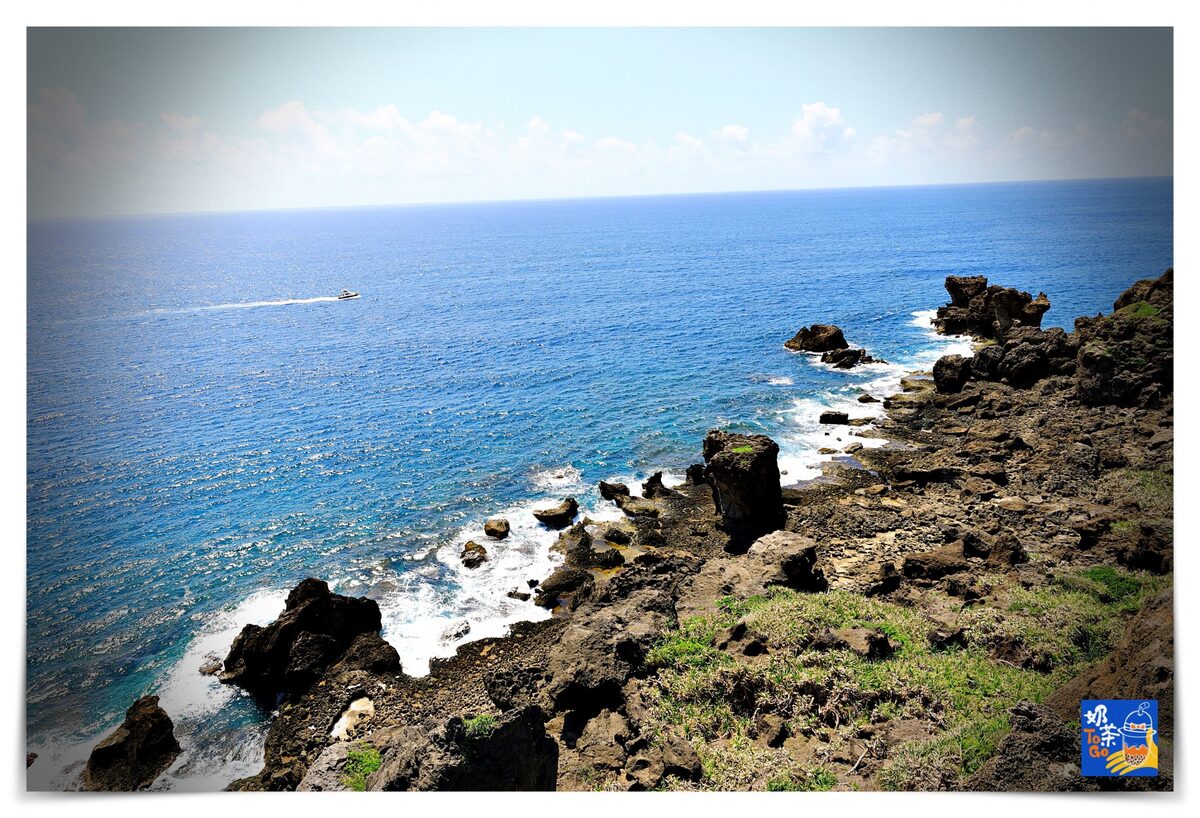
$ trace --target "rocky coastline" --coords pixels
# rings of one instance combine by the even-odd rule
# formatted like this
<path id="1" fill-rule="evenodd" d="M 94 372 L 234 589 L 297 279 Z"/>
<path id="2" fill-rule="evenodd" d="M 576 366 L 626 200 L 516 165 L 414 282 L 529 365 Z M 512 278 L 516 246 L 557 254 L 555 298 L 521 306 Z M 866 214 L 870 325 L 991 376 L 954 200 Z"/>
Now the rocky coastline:
<path id="1" fill-rule="evenodd" d="M 410 677 L 380 632 L 380 611 L 372 600 L 342 597 L 314 578 L 295 587 L 279 620 L 264 628 L 247 625 L 224 660 L 220 681 L 241 686 L 274 710 L 261 773 L 229 784 L 234 790 L 876 790 L 1010 790 L 1167 789 L 1173 788 L 1172 271 L 1131 285 L 1108 315 L 1079 319 L 1071 333 L 1039 326 L 1051 301 L 970 277 L 948 277 L 949 303 L 938 311 L 938 330 L 975 338 L 974 356 L 948 356 L 904 381 L 901 393 L 860 398 L 883 401 L 886 414 L 859 434 L 886 438 L 887 446 L 849 450 L 820 482 L 782 489 L 774 440 L 712 429 L 683 485 L 668 486 L 655 474 L 635 497 L 625 485 L 600 483 L 602 496 L 624 512 L 620 523 L 590 521 L 572 497 L 536 515 L 559 535 L 560 566 L 525 596 L 554 613 L 551 619 L 515 625 L 509 636 L 468 642 L 451 659 L 433 659 L 428 676 Z M 1161 718 L 1159 778 L 1089 779 L 1079 777 L 1079 699 L 1156 697 Z M 831 325 L 814 325 L 784 344 L 842 367 L 873 361 Z M 138 765 L 136 774 L 106 780 L 143 788 L 169 764 L 120 745 Z M 157 720 L 150 749 L 179 753 Z M 489 547 L 508 534 L 507 520 L 489 520 Z M 487 560 L 487 547 L 471 542 L 463 560 Z"/>

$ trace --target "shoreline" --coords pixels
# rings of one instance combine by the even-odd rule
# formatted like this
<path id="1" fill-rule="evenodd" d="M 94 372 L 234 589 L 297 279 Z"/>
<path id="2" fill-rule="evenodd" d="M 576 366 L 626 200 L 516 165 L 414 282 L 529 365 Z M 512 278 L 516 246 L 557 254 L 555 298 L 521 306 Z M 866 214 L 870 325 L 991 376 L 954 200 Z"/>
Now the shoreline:
<path id="1" fill-rule="evenodd" d="M 496 703 L 494 676 L 498 662 L 520 677 L 520 667 L 545 665 L 550 679 L 533 682 L 538 694 L 528 698 L 544 710 L 546 729 L 559 742 L 558 779 L 563 784 L 562 760 L 566 760 L 568 785 L 581 767 L 579 745 L 597 720 L 635 720 L 627 691 L 618 706 L 606 692 L 597 713 L 589 704 L 582 713 L 570 686 L 579 682 L 556 683 L 556 675 L 572 676 L 571 668 L 554 667 L 560 640 L 578 631 L 588 633 L 588 620 L 610 617 L 640 593 L 666 595 L 673 613 L 667 616 L 653 606 L 636 610 L 626 626 L 652 625 L 637 646 L 643 654 L 670 632 L 675 613 L 681 622 L 681 599 L 697 593 L 695 587 L 708 566 L 738 558 L 723 527 L 728 522 L 712 512 L 712 486 L 690 480 L 651 498 L 657 523 L 648 524 L 639 516 L 629 517 L 611 505 L 603 520 L 583 518 L 583 531 L 597 538 L 600 526 L 623 522 L 644 552 L 613 573 L 587 566 L 592 582 L 567 594 L 548 619 L 514 622 L 509 635 L 461 642 L 451 658 L 431 658 L 427 676 L 400 675 L 374 684 L 387 687 L 374 704 L 376 716 L 360 737 L 387 736 L 382 743 L 395 739 L 388 727 L 439 713 L 494 712 L 503 720 L 512 714 Z M 814 536 L 823 544 L 825 573 L 834 589 L 866 593 L 888 577 L 877 577 L 874 564 L 867 570 L 862 552 L 847 556 L 836 548 L 835 527 L 808 519 L 806 509 L 840 505 L 870 522 L 877 509 L 904 502 L 895 496 L 912 488 L 895 468 L 900 459 L 946 457 L 962 438 L 951 430 L 931 445 L 921 424 L 940 398 L 932 380 L 919 380 L 919 371 L 895 376 L 900 391 L 881 402 L 868 428 L 884 443 L 852 453 L 829 455 L 820 476 L 784 486 L 783 507 L 789 511 L 784 530 Z M 292 788 L 301 785 L 315 765 L 320 766 L 330 745 L 319 749 L 297 724 L 283 728 L 284 721 L 320 725 L 347 707 L 344 697 L 323 696 L 310 689 L 283 707 L 267 732 L 267 765 L 262 775 L 238 782 L 240 788 Z M 628 783 L 645 784 L 646 778 L 629 769 L 630 759 L 655 755 L 645 747 L 635 753 L 627 746 L 621 768 Z M 357 689 L 366 689 L 375 675 L 356 668 L 339 672 Z M 572 527 L 558 540 L 565 557 L 551 564 L 552 572 L 572 565 L 572 544 L 562 545 Z M 645 681 L 640 671 L 628 669 L 623 686 Z M 971 416 L 979 403 L 951 407 L 955 415 Z M 280 765 L 283 758 L 306 758 L 302 774 L 290 764 Z M 925 482 L 907 480 L 923 490 L 941 485 L 941 478 Z M 426 706 L 404 701 L 403 693 L 430 700 Z M 585 720 L 582 734 L 573 736 L 572 718 Z M 862 464 L 858 468 L 839 463 L 844 457 Z M 607 550 L 622 550 L 620 545 L 609 543 Z M 596 552 L 589 544 L 584 559 Z M 671 778 L 668 763 L 661 774 Z M 848 513 L 835 507 L 832 516 Z M 668 591 L 658 586 L 667 577 Z M 1013 420 L 1001 413 L 999 423 Z M 680 780 L 689 781 L 691 767 Z M 337 780 L 324 777 L 325 786 Z"/>

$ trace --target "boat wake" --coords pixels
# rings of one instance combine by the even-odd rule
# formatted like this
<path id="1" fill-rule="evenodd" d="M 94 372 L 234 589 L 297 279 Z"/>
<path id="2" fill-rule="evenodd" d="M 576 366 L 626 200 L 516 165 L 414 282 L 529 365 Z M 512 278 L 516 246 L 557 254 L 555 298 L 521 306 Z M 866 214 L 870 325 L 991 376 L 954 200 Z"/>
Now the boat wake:
<path id="1" fill-rule="evenodd" d="M 322 296 L 320 297 L 271 300 L 244 302 L 237 302 L 213 305 L 205 305 L 182 308 L 168 308 L 149 310 L 136 315 L 141 316 L 187 314 L 202 312 L 280 306 L 334 302 L 342 299 L 336 296 Z"/>

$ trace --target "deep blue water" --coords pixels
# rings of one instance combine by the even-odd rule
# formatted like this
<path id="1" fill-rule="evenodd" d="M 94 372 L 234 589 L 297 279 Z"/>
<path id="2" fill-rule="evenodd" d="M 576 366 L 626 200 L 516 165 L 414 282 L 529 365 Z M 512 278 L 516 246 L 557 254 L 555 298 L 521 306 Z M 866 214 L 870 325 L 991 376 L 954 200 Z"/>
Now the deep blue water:
<path id="1" fill-rule="evenodd" d="M 877 387 L 907 367 L 926 365 L 944 348 L 912 315 L 944 303 L 947 274 L 973 274 L 1051 296 L 1046 324 L 1070 327 L 1075 315 L 1107 311 L 1122 288 L 1172 265 L 1172 181 L 1157 179 L 773 193 L 185 216 L 31 224 L 28 229 L 28 727 L 30 747 L 54 757 L 31 770 L 31 784 L 67 786 L 57 770 L 114 721 L 137 695 L 156 689 L 179 724 L 187 753 L 165 786 L 212 787 L 257 767 L 262 717 L 250 702 L 195 672 L 206 648 L 221 653 L 243 619 L 272 619 L 286 589 L 308 574 L 327 578 L 345 593 L 371 593 L 385 607 L 386 633 L 415 671 L 431 653 L 453 650 L 437 641 L 441 626 L 465 616 L 479 634 L 532 613 L 503 593 L 545 568 L 547 537 L 522 521 L 531 502 L 572 493 L 595 507 L 595 481 L 695 463 L 704 431 L 713 426 L 760 430 L 783 440 L 797 478 L 812 461 L 814 408 Z M 828 371 L 780 346 L 800 325 L 837 322 L 850 340 L 895 365 L 851 374 Z M 452 552 L 487 515 L 507 510 L 518 530 L 480 573 L 460 571 Z M 344 286 L 363 293 L 356 301 L 325 300 Z"/>

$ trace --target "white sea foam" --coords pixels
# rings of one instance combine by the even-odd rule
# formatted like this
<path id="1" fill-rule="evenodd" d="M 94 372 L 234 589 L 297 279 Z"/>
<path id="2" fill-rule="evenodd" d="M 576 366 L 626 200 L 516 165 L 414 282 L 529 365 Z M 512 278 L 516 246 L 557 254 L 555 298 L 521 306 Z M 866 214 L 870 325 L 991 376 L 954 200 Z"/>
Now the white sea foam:
<path id="1" fill-rule="evenodd" d="M 819 416 L 824 410 L 844 411 L 851 417 L 879 419 L 885 411 L 881 402 L 859 403 L 858 396 L 865 392 L 879 398 L 898 392 L 903 378 L 913 371 L 927 369 L 939 358 L 948 354 L 972 355 L 972 340 L 959 336 L 946 336 L 936 333 L 932 323 L 936 310 L 913 311 L 910 324 L 925 331 L 927 343 L 916 353 L 897 362 L 866 364 L 851 370 L 852 375 L 862 377 L 818 397 L 797 400 L 781 419 L 785 431 L 779 432 L 781 483 L 788 485 L 821 476 L 823 465 L 842 455 L 842 450 L 853 443 L 861 443 L 864 448 L 878 448 L 888 444 L 885 438 L 861 435 L 875 424 L 857 427 L 819 424 Z M 805 355 L 811 365 L 833 371 L 843 371 L 822 363 L 817 355 Z M 836 449 L 834 454 L 820 454 L 819 448 Z"/>
<path id="2" fill-rule="evenodd" d="M 223 732 L 209 738 L 201 749 L 193 741 L 198 731 L 236 697 L 245 695 L 238 688 L 221 684 L 215 677 L 201 674 L 198 668 L 213 656 L 223 659 L 244 624 L 268 624 L 283 610 L 286 591 L 260 591 L 211 617 L 188 645 L 182 657 L 164 673 L 154 693 L 174 723 L 174 732 L 183 752 L 154 785 L 155 790 L 209 791 L 219 790 L 238 777 L 249 775 L 261 769 L 265 725 Z M 120 715 L 115 713 L 109 723 L 85 738 L 52 737 L 40 745 L 31 745 L 29 749 L 39 755 L 27 774 L 27 787 L 32 790 L 79 789 L 83 767 L 92 749 L 118 723 Z"/>
<path id="3" fill-rule="evenodd" d="M 495 540 L 484 535 L 482 517 L 457 532 L 425 564 L 410 565 L 390 582 L 392 586 L 377 596 L 383 613 L 383 636 L 398 650 L 405 672 L 413 676 L 427 674 L 430 658 L 453 656 L 459 645 L 482 638 L 505 635 L 515 622 L 542 620 L 551 614 L 531 603 L 508 597 L 510 590 L 530 591 L 528 580 L 543 580 L 562 559 L 550 550 L 559 535 L 534 519 L 533 509 L 552 505 L 556 500 L 543 499 L 497 510 L 492 514 L 508 519 L 511 533 L 503 540 Z M 472 570 L 463 565 L 459 555 L 464 544 L 472 539 L 486 548 L 489 557 L 478 567 Z M 470 626 L 469 632 L 457 638 L 446 638 L 449 627 L 465 620 Z"/>
<path id="4" fill-rule="evenodd" d="M 558 492 L 570 489 L 583 488 L 582 472 L 576 467 L 568 465 L 559 467 L 540 470 L 534 473 L 530 479 L 532 484 L 537 490 L 545 492 Z"/>

